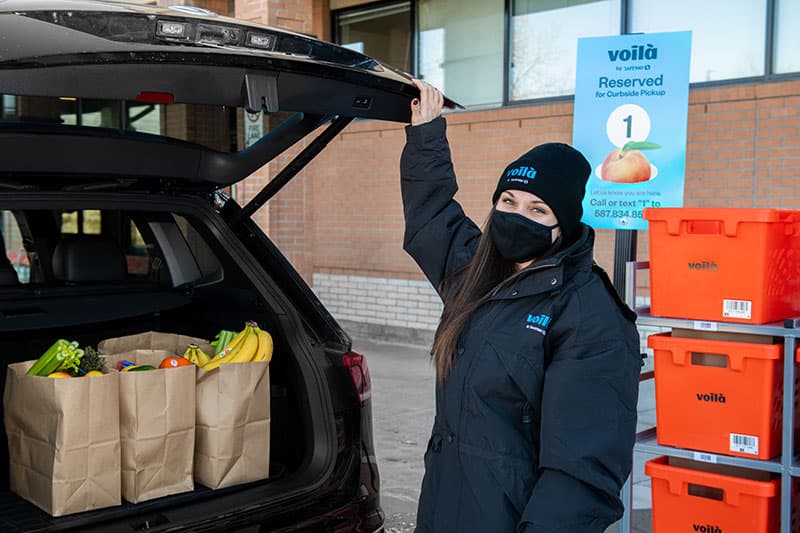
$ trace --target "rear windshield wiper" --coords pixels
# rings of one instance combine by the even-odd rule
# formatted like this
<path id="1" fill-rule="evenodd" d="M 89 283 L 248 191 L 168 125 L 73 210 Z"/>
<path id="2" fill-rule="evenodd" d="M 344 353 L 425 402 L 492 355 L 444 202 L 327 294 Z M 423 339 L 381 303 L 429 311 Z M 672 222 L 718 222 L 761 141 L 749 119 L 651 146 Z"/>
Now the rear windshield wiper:
<path id="1" fill-rule="evenodd" d="M 108 190 L 117 189 L 122 189 L 127 188 L 135 184 L 137 180 L 129 179 L 114 179 L 116 180 L 104 181 L 99 181 L 67 185 L 61 188 L 62 191 L 73 192 Z"/>
<path id="2" fill-rule="evenodd" d="M 25 184 L 17 182 L 4 180 L 0 180 L 0 189 L 7 190 L 29 191 L 39 189 L 35 186 L 30 184 Z"/>

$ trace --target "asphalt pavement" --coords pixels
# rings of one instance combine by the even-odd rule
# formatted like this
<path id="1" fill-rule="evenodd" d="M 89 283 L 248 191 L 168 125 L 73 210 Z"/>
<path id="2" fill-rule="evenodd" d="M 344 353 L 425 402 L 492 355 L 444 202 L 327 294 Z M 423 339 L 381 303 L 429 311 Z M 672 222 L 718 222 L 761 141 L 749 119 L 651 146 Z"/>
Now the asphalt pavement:
<path id="1" fill-rule="evenodd" d="M 372 381 L 374 440 L 381 478 L 381 503 L 386 515 L 386 533 L 408 533 L 414 530 L 417 503 L 424 469 L 423 456 L 433 423 L 435 395 L 435 371 L 429 355 L 429 347 L 385 343 L 365 338 L 354 338 L 353 348 L 366 356 Z M 651 457 L 636 453 L 634 460 L 633 524 L 632 533 L 651 533 L 649 481 L 643 473 L 643 462 Z M 640 430 L 654 423 L 654 406 L 652 386 L 643 385 L 640 394 L 639 410 Z M 620 533 L 620 526 L 615 523 L 605 533 Z"/>

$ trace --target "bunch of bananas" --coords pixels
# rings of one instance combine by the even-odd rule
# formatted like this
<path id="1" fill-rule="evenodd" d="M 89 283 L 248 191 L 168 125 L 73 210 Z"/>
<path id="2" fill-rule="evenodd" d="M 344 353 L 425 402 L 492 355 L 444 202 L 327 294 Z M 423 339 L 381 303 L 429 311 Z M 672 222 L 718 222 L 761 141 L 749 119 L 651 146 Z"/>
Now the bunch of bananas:
<path id="1" fill-rule="evenodd" d="M 250 321 L 245 323 L 244 329 L 235 336 L 227 346 L 217 355 L 212 358 L 205 364 L 200 366 L 207 372 L 216 368 L 221 364 L 241 362 L 260 361 L 271 361 L 273 349 L 273 340 L 269 333 L 260 329 L 255 322 Z"/>
<path id="2" fill-rule="evenodd" d="M 215 349 L 214 356 L 218 355 L 226 346 L 228 346 L 237 334 L 239 332 L 228 330 L 222 330 L 216 334 L 215 340 L 210 343 Z"/>
<path id="3" fill-rule="evenodd" d="M 187 359 L 193 363 L 198 366 L 202 366 L 208 363 L 212 359 L 195 344 L 189 344 L 186 349 L 182 356 L 183 358 Z"/>

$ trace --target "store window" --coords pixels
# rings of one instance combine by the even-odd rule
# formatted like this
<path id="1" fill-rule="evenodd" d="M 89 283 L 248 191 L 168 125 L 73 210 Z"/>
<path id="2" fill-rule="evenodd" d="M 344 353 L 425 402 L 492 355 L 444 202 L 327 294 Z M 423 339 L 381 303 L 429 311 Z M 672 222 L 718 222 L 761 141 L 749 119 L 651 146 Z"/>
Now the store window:
<path id="1" fill-rule="evenodd" d="M 118 101 L 83 99 L 81 103 L 82 121 L 82 125 L 92 127 L 116 129 L 121 128 L 122 122 L 122 114 L 124 107 L 123 102 Z"/>
<path id="2" fill-rule="evenodd" d="M 76 125 L 101 128 L 120 129 L 122 122 L 121 115 L 125 106 L 120 101 L 80 99 L 72 97 L 62 97 L 57 99 L 51 99 L 50 105 L 55 105 L 58 111 L 60 123 L 66 125 Z"/>
<path id="3" fill-rule="evenodd" d="M 658 32 L 692 30 L 692 49 L 690 81 L 695 83 L 765 75 L 764 63 L 766 36 L 766 2 L 762 0 L 741 0 L 734 2 L 727 0 L 674 0 L 667 2 L 660 0 L 631 0 L 630 13 L 630 32 L 654 33 Z"/>
<path id="4" fill-rule="evenodd" d="M 10 263 L 16 273 L 20 283 L 29 283 L 30 279 L 30 266 L 28 256 L 23 243 L 23 239 L 16 219 L 14 215 L 11 211 L 4 210 L 0 212 L 0 243 L 3 243 L 6 261 L 6 265 Z"/>
<path id="5" fill-rule="evenodd" d="M 2 116 L 3 118 L 16 116 L 17 110 L 16 96 L 12 95 L 2 95 Z"/>
<path id="6" fill-rule="evenodd" d="M 773 72 L 777 73 L 800 72 L 800 55 L 798 51 L 800 47 L 800 34 L 797 30 L 800 25 L 800 2 L 796 0 L 777 0 L 775 11 L 775 33 L 773 67 Z"/>
<path id="7" fill-rule="evenodd" d="M 0 122 L 30 122 L 109 129 L 159 135 L 186 141 L 223 152 L 236 151 L 235 132 L 236 109 L 220 105 L 178 104 L 166 105 L 110 100 L 83 99 L 71 97 L 47 97 L 2 95 L 4 105 L 8 102 L 9 111 L 4 110 Z"/>
<path id="8" fill-rule="evenodd" d="M 411 57 L 411 39 L 412 25 L 410 1 L 384 3 L 352 9 L 337 11 L 333 13 L 337 43 L 374 58 L 384 63 L 406 72 L 412 72 Z"/>
<path id="9" fill-rule="evenodd" d="M 512 4 L 512 14 L 510 30 L 509 100 L 521 100 L 574 94 L 576 73 L 577 41 L 579 37 L 618 35 L 620 28 L 620 0 L 515 0 Z"/>
<path id="10" fill-rule="evenodd" d="M 161 121 L 162 109 L 162 104 L 152 104 L 128 103 L 126 107 L 127 116 L 126 117 L 126 126 L 129 131 L 133 131 L 157 135 L 162 135 Z"/>
<path id="11" fill-rule="evenodd" d="M 78 210 L 74 211 L 61 213 L 61 234 L 80 234 L 97 235 L 101 234 L 102 213 L 98 210 Z"/>
<path id="12" fill-rule="evenodd" d="M 504 0 L 419 0 L 419 50 L 418 71 L 421 77 L 444 92 L 453 99 L 463 105 L 498 104 L 502 102 L 504 13 Z"/>
<path id="13" fill-rule="evenodd" d="M 334 11 L 334 23 L 339 43 L 412 73 L 437 87 L 462 105 L 476 107 L 574 94 L 577 42 L 582 37 L 618 35 L 622 31 L 633 33 L 650 33 L 687 30 L 692 32 L 691 82 L 696 83 L 745 78 L 800 71 L 800 33 L 793 31 L 800 23 L 800 0 L 774 0 L 774 54 L 766 64 L 768 2 L 764 0 L 708 0 L 704 2 L 693 0 L 513 0 L 424 0 L 372 2 L 349 2 L 342 0 L 339 5 L 361 4 Z M 504 65 L 504 43 L 508 43 L 508 56 Z"/>

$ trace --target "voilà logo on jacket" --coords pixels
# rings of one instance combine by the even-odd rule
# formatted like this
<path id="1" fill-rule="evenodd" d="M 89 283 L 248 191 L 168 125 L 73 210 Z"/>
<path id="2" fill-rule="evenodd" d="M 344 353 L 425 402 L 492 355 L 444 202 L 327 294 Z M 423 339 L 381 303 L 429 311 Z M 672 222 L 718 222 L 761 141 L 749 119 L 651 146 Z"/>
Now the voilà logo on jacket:
<path id="1" fill-rule="evenodd" d="M 525 328 L 543 334 L 541 335 L 546 335 L 548 329 L 552 319 L 548 314 L 536 314 L 538 315 L 528 314 L 525 323 Z"/>

